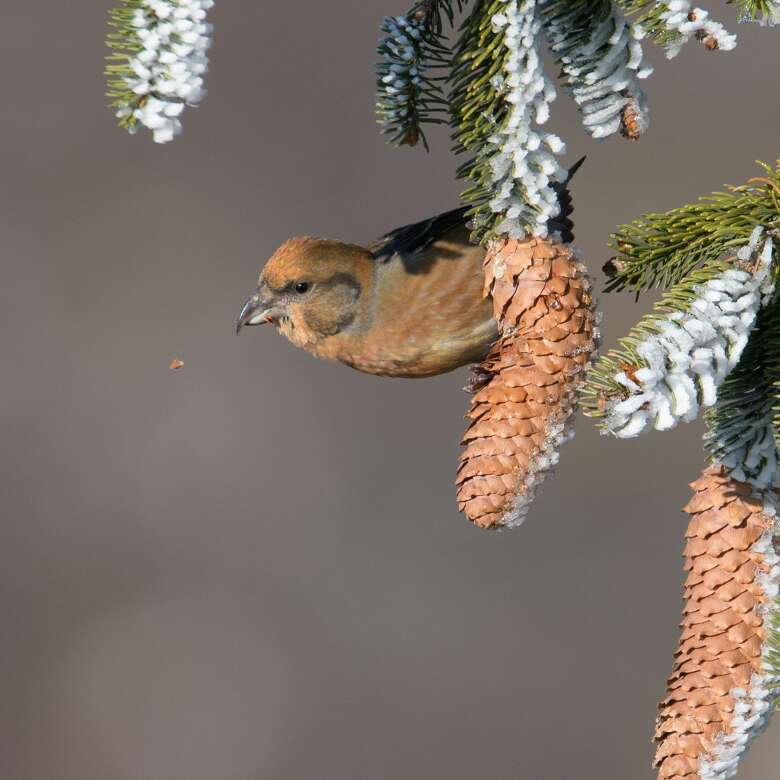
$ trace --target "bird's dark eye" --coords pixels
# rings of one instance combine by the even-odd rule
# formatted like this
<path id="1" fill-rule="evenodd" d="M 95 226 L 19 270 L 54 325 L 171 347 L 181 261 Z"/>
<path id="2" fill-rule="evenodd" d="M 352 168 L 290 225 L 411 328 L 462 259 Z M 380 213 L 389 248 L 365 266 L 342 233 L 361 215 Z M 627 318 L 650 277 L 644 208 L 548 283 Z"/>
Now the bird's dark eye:
<path id="1" fill-rule="evenodd" d="M 301 281 L 296 283 L 294 288 L 297 294 L 302 294 L 306 293 L 309 289 L 309 282 Z"/>

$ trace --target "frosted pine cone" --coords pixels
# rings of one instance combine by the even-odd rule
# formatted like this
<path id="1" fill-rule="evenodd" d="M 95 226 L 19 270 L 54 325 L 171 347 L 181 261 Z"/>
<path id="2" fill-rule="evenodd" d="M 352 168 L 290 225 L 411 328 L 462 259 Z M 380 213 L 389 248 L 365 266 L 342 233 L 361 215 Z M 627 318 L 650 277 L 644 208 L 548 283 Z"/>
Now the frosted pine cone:
<path id="1" fill-rule="evenodd" d="M 558 459 L 558 447 L 569 435 L 568 423 L 576 407 L 576 393 L 596 346 L 597 332 L 589 280 L 570 246 L 539 238 L 522 240 L 504 239 L 491 245 L 485 260 L 485 295 L 492 295 L 495 316 L 500 326 L 500 335 L 491 352 L 475 372 L 475 390 L 467 418 L 472 421 L 463 438 L 464 446 L 457 477 L 459 508 L 478 526 L 488 528 L 520 525 L 537 487 Z"/>
<path id="2" fill-rule="evenodd" d="M 780 681 L 769 664 L 771 626 L 780 561 L 773 545 L 775 526 L 775 490 L 758 491 L 749 484 L 729 479 L 718 466 L 709 468 L 692 486 L 695 494 L 685 509 L 690 516 L 685 553 L 686 565 L 685 604 L 680 643 L 666 699 L 661 703 L 655 738 L 658 746 L 656 756 L 659 780 L 724 780 L 735 775 L 738 762 L 751 740 L 764 728 L 773 708 Z"/>

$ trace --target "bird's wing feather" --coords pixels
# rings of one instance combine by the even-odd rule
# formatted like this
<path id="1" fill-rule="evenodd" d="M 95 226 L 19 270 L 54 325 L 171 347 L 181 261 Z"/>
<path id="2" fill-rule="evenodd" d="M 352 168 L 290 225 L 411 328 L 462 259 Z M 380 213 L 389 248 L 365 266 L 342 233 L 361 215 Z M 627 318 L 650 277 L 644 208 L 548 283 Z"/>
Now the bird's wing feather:
<path id="1" fill-rule="evenodd" d="M 431 218 L 409 225 L 403 226 L 395 229 L 369 244 L 368 249 L 377 261 L 384 262 L 390 260 L 394 255 L 398 255 L 404 260 L 410 260 L 421 253 L 450 230 L 457 226 L 464 225 L 469 206 L 462 206 Z"/>
<path id="2" fill-rule="evenodd" d="M 368 249 L 378 262 L 387 262 L 397 254 L 406 264 L 455 227 L 465 225 L 470 206 L 466 205 L 416 223 L 396 228 L 368 245 Z M 585 156 L 572 165 L 564 182 L 552 184 L 558 195 L 561 209 L 558 216 L 550 220 L 549 231 L 560 233 L 564 242 L 570 244 L 573 240 L 573 224 L 571 217 L 573 210 L 572 200 L 568 185 L 573 176 L 585 160 Z"/>

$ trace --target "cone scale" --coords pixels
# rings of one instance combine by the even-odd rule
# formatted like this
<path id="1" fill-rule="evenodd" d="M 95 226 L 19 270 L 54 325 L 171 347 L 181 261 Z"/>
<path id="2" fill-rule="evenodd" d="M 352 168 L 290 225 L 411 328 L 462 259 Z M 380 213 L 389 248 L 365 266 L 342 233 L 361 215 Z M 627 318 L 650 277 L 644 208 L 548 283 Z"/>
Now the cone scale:
<path id="1" fill-rule="evenodd" d="M 775 548 L 776 490 L 756 490 L 752 485 L 729 478 L 721 466 L 708 468 L 692 486 L 695 495 L 684 509 L 690 518 L 686 535 L 684 609 L 681 635 L 672 674 L 668 681 L 666 698 L 661 702 L 655 737 L 657 748 L 655 763 L 659 780 L 724 780 L 735 775 L 739 760 L 754 737 L 766 726 L 775 702 L 779 680 L 769 663 L 774 608 L 777 594 L 778 556 Z"/>
<path id="2" fill-rule="evenodd" d="M 576 394 L 596 346 L 597 331 L 590 283 L 571 246 L 543 238 L 535 237 L 522 240 L 504 238 L 490 244 L 485 261 L 485 295 L 491 296 L 500 334 L 489 355 L 474 372 L 473 395 L 467 418 L 471 422 L 464 436 L 457 481 L 459 508 L 480 528 L 512 527 L 521 523 L 538 486 L 558 459 L 558 446 L 570 436 L 569 422 L 577 406 Z"/>

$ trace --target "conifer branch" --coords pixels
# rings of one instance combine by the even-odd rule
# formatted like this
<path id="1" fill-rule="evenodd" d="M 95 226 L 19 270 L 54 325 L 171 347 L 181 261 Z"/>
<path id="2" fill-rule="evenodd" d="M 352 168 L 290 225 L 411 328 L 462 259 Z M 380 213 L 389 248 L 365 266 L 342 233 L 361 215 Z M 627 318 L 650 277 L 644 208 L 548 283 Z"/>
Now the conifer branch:
<path id="1" fill-rule="evenodd" d="M 589 377 L 583 396 L 586 414 L 603 419 L 602 428 L 622 438 L 631 438 L 651 426 L 662 431 L 697 418 L 701 408 L 712 407 L 719 398 L 719 388 L 741 360 L 762 305 L 768 304 L 773 293 L 777 269 L 773 262 L 773 239 L 759 226 L 753 232 L 747 244 L 728 260 L 718 260 L 694 271 L 665 294 L 652 313 L 641 320 L 619 344 L 598 362 Z"/>
<path id="2" fill-rule="evenodd" d="M 541 21 L 536 0 L 484 0 L 477 4 L 464 25 L 451 76 L 455 151 L 469 155 L 469 159 L 458 168 L 458 175 L 471 183 L 462 196 L 472 206 L 473 240 L 485 242 L 502 235 L 521 239 L 527 234 L 546 237 L 549 221 L 560 212 L 559 196 L 556 185 L 566 180 L 566 173 L 555 157 L 566 150 L 562 139 L 540 128 L 549 118 L 549 105 L 556 97 L 554 87 L 544 73 L 541 58 Z"/>
<path id="3" fill-rule="evenodd" d="M 629 224 L 621 226 L 611 237 L 611 246 L 619 252 L 604 268 L 610 278 L 606 291 L 629 289 L 639 292 L 656 286 L 665 287 L 678 283 L 694 270 L 744 245 L 758 224 L 770 231 L 780 228 L 780 160 L 775 168 L 761 163 L 765 176 L 753 178 L 743 186 L 728 186 L 726 191 L 701 198 L 695 203 L 662 213 L 649 214 Z"/>
<path id="4" fill-rule="evenodd" d="M 764 376 L 767 386 L 767 393 L 770 399 L 774 433 L 778 449 L 780 453 L 780 299 L 775 299 L 762 313 L 761 330 L 763 341 L 764 360 L 763 365 Z"/>
<path id="5" fill-rule="evenodd" d="M 780 3 L 775 0 L 726 0 L 730 4 L 736 5 L 739 9 L 741 22 L 754 22 L 764 26 L 771 26 L 780 23 Z"/>
<path id="6" fill-rule="evenodd" d="M 429 147 L 424 131 L 424 124 L 443 124 L 447 123 L 448 103 L 443 88 L 447 69 L 451 60 L 451 52 L 446 40 L 445 25 L 453 23 L 455 11 L 462 8 L 464 0 L 419 0 L 405 16 L 384 17 L 381 28 L 383 35 L 377 50 L 382 58 L 377 67 L 377 94 L 376 113 L 383 133 L 388 134 L 392 144 L 416 146 L 421 140 L 427 151 Z"/>
<path id="7" fill-rule="evenodd" d="M 181 132 L 180 116 L 185 106 L 197 105 L 206 94 L 203 84 L 203 76 L 208 68 L 207 52 L 211 42 L 212 26 L 206 22 L 206 13 L 213 5 L 214 0 L 122 0 L 122 4 L 110 11 L 108 45 L 112 52 L 107 57 L 106 73 L 111 107 L 115 109 L 119 126 L 134 134 L 140 124 L 151 130 L 157 143 L 169 142 Z"/>
<path id="8" fill-rule="evenodd" d="M 581 395 L 587 414 L 599 418 L 603 431 L 628 439 L 650 428 L 665 430 L 697 418 L 702 408 L 707 426 L 704 443 L 711 465 L 694 485 L 695 495 L 685 510 L 692 516 L 686 536 L 686 602 L 680 645 L 656 727 L 656 763 L 660 778 L 698 777 L 717 780 L 733 777 L 750 743 L 765 727 L 780 696 L 780 570 L 777 480 L 780 450 L 780 304 L 776 287 L 780 272 L 774 251 L 780 236 L 780 162 L 776 169 L 763 165 L 764 175 L 683 208 L 648 216 L 620 229 L 612 239 L 621 254 L 608 263 L 613 288 L 643 289 L 656 283 L 671 285 L 652 314 L 645 317 L 592 370 Z M 732 630 L 743 619 L 745 631 Z M 749 654 L 739 647 L 750 641 Z"/>
<path id="9" fill-rule="evenodd" d="M 671 59 L 677 55 L 684 44 L 692 38 L 696 38 L 709 50 L 730 50 L 736 47 L 736 37 L 728 32 L 722 24 L 710 18 L 708 11 L 691 5 L 687 0 L 617 0 L 626 13 L 635 17 L 635 21 L 660 45 L 666 50 L 667 57 Z"/>
<path id="10" fill-rule="evenodd" d="M 725 379 L 718 392 L 717 403 L 704 414 L 708 429 L 704 437 L 704 446 L 714 464 L 723 466 L 732 478 L 742 482 L 749 482 L 759 488 L 771 487 L 776 479 L 778 468 L 778 452 L 775 434 L 773 407 L 777 400 L 773 393 L 772 376 L 778 369 L 770 370 L 770 356 L 767 351 L 770 321 L 775 319 L 778 304 L 774 302 L 761 312 L 746 348 L 736 369 Z"/>
<path id="11" fill-rule="evenodd" d="M 628 24 L 618 6 L 610 0 L 545 0 L 540 4 L 545 32 L 552 52 L 561 68 L 561 77 L 580 110 L 585 128 L 594 138 L 602 138 L 620 131 L 625 136 L 635 141 L 646 129 L 649 121 L 646 96 L 638 81 L 647 78 L 653 70 L 644 60 L 641 41 L 645 34 L 641 27 Z"/>

